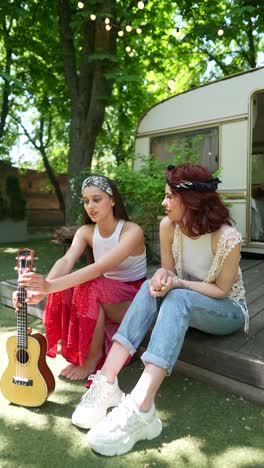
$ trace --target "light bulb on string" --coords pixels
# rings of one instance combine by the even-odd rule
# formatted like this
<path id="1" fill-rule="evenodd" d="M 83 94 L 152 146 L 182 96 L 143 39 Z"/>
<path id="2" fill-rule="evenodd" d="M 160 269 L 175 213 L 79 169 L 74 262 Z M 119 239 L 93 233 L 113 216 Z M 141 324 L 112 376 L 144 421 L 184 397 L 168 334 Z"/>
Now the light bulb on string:
<path id="1" fill-rule="evenodd" d="M 139 35 L 140 34 L 142 33 L 142 29 L 141 28 L 137 28 L 136 31 Z"/>
<path id="2" fill-rule="evenodd" d="M 96 20 L 96 15 L 95 14 L 91 14 L 90 17 L 91 20 L 94 21 Z"/>
<path id="3" fill-rule="evenodd" d="M 128 53 L 131 52 L 131 47 L 130 46 L 126 46 L 126 50 Z"/>
<path id="4" fill-rule="evenodd" d="M 224 32 L 225 31 L 221 28 L 220 28 L 217 33 L 219 37 L 220 36 L 223 36 Z"/>
<path id="5" fill-rule="evenodd" d="M 84 3 L 80 1 L 78 2 L 78 6 L 80 9 L 84 8 Z"/>
<path id="6" fill-rule="evenodd" d="M 105 24 L 110 24 L 110 20 L 107 16 L 105 19 Z"/>
<path id="7" fill-rule="evenodd" d="M 110 24 L 106 24 L 105 29 L 108 31 L 110 31 L 112 27 Z"/>
<path id="8" fill-rule="evenodd" d="M 117 34 L 118 34 L 119 37 L 123 37 L 124 36 L 124 32 L 121 30 L 119 30 Z"/>
<path id="9" fill-rule="evenodd" d="M 139 9 L 142 9 L 140 10 L 144 9 L 144 5 L 145 6 L 143 1 L 139 1 L 137 5 Z"/>
<path id="10" fill-rule="evenodd" d="M 125 29 L 126 29 L 127 32 L 131 32 L 132 30 L 132 26 L 131 25 L 127 25 Z"/>

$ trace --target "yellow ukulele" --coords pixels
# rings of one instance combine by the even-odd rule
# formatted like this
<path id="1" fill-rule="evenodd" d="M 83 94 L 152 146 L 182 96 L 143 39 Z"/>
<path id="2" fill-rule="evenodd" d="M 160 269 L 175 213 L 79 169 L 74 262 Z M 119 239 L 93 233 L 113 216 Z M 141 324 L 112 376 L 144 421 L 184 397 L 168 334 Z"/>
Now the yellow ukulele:
<path id="1" fill-rule="evenodd" d="M 18 300 L 21 306 L 17 314 L 17 336 L 9 337 L 7 341 L 7 350 L 9 361 L 8 366 L 1 378 L 1 391 L 6 399 L 15 404 L 30 407 L 37 407 L 42 405 L 47 399 L 49 394 L 55 390 L 55 380 L 53 375 L 46 362 L 47 344 L 46 339 L 41 333 L 28 334 L 27 319 L 27 303 L 25 302 L 27 294 L 25 287 L 18 286 Z M 25 248 L 18 251 L 17 264 L 18 274 L 22 274 L 26 269 L 30 271 L 32 270 L 34 258 L 34 251 Z"/>

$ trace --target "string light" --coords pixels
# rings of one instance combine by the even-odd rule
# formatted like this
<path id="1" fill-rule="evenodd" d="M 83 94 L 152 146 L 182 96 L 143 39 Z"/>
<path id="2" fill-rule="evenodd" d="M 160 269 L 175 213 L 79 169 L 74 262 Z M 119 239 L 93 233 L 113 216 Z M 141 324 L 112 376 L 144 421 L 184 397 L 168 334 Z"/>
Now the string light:
<path id="1" fill-rule="evenodd" d="M 219 35 L 217 36 L 222 36 L 224 34 L 224 30 L 221 28 L 220 28 L 217 33 Z"/>
<path id="2" fill-rule="evenodd" d="M 80 9 L 84 8 L 84 3 L 80 1 L 78 2 L 78 6 Z"/>
<path id="3" fill-rule="evenodd" d="M 139 9 L 142 9 L 140 10 L 144 9 L 144 5 L 145 6 L 143 1 L 139 1 L 137 5 Z"/>
<path id="4" fill-rule="evenodd" d="M 175 85 L 175 81 L 171 79 L 172 80 L 168 80 L 167 85 L 170 90 L 171 91 L 172 91 Z"/>
<path id="5" fill-rule="evenodd" d="M 119 29 L 119 25 L 113 23 L 109 17 L 106 17 L 102 20 L 104 21 L 105 29 L 106 31 L 110 31 L 113 28 L 117 29 L 117 34 L 120 38 L 123 37 L 125 32 L 123 30 Z M 128 23 L 125 27 L 125 31 L 130 33 L 133 29 L 132 25 Z M 126 46 L 125 49 L 128 54 L 133 55 L 134 51 L 133 53 L 131 46 Z M 96 14 L 92 13 L 91 15 L 90 13 L 90 20 L 95 22 L 97 18 Z M 138 2 L 138 6 L 139 10 L 144 8 L 144 4 L 143 0 Z M 138 27 L 134 29 L 137 34 L 142 34 L 142 28 Z M 78 2 L 78 7 L 80 8 L 84 8 L 84 3 L 82 2 Z"/>

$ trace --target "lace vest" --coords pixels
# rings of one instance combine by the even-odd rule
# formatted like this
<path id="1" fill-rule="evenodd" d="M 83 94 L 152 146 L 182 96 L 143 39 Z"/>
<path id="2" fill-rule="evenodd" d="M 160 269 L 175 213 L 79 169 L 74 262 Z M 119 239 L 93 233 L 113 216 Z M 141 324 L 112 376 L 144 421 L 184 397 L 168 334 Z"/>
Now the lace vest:
<path id="1" fill-rule="evenodd" d="M 240 234 L 235 228 L 230 226 L 222 234 L 218 242 L 216 252 L 214 256 L 206 278 L 203 281 L 209 283 L 214 283 L 222 268 L 224 261 L 234 247 L 242 242 L 242 239 Z M 245 298 L 245 289 L 243 283 L 241 270 L 239 266 L 237 279 L 231 289 L 228 297 L 239 304 L 245 317 L 245 331 L 248 331 L 249 321 L 248 311 Z M 174 238 L 172 248 L 173 255 L 175 262 L 175 266 L 179 279 L 187 279 L 182 267 L 182 232 L 179 225 L 176 225 L 174 234 Z"/>

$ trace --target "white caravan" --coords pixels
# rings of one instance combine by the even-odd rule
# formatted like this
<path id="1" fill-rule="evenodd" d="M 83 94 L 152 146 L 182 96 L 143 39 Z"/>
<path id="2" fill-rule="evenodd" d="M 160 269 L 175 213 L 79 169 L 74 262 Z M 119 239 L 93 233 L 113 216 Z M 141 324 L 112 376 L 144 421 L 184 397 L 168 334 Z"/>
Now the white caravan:
<path id="1" fill-rule="evenodd" d="M 264 254 L 264 67 L 224 78 L 179 94 L 165 100 L 151 107 L 142 117 L 137 127 L 135 149 L 137 157 L 135 168 L 140 168 L 140 155 L 152 154 L 154 158 L 161 160 L 170 159 L 173 147 L 177 152 L 177 148 L 184 140 L 190 146 L 198 144 L 201 164 L 206 166 L 213 171 L 221 167 L 221 183 L 218 191 L 223 193 L 231 205 L 231 212 L 244 241 L 243 251 Z"/>

